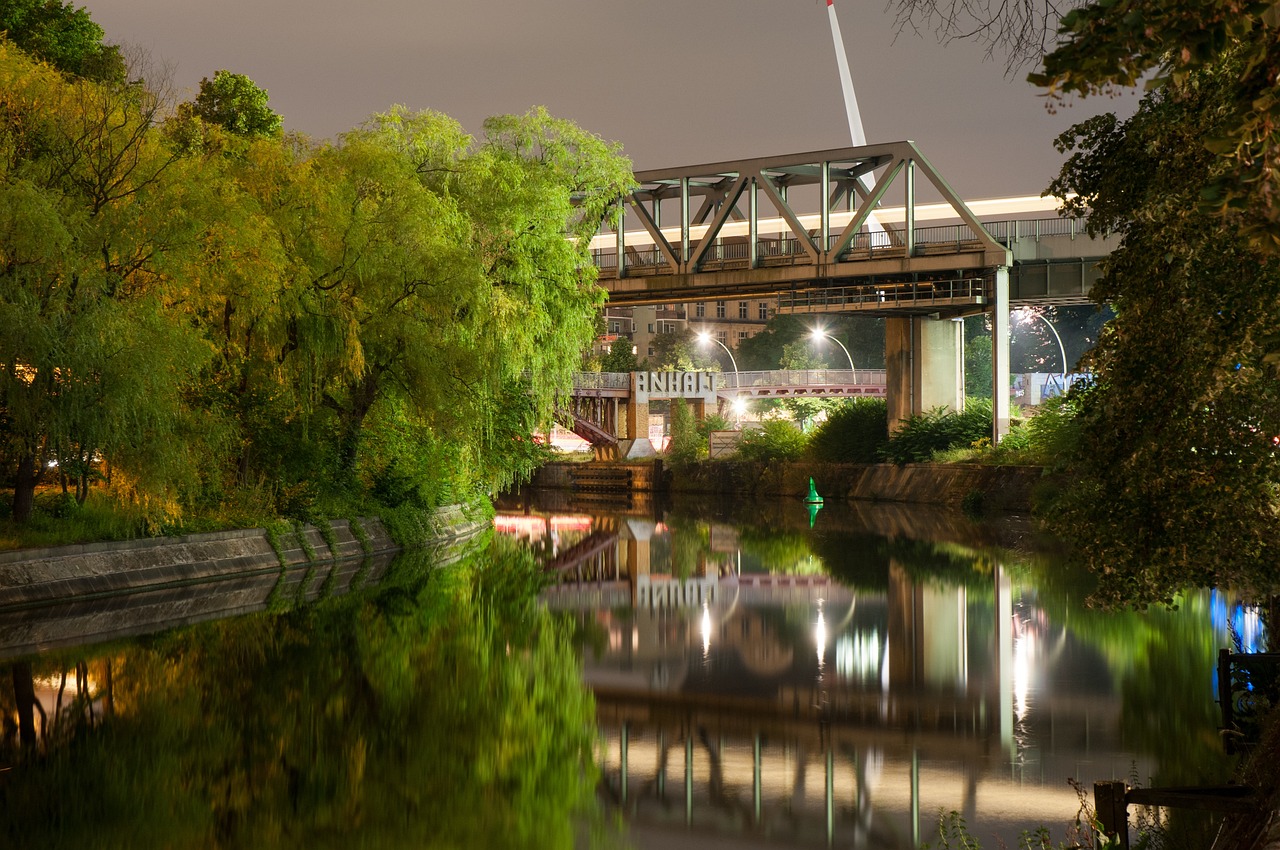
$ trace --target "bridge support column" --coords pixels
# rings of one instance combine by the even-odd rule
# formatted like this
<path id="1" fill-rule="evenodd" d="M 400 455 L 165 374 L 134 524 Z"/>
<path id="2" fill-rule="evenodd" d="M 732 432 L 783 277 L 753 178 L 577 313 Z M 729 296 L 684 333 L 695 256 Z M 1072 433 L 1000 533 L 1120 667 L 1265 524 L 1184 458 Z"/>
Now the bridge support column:
<path id="1" fill-rule="evenodd" d="M 886 371 L 888 415 L 891 430 L 909 416 L 923 413 L 931 408 L 943 406 L 959 412 L 964 407 L 963 341 L 962 322 L 923 317 L 901 318 L 886 318 Z"/>
<path id="2" fill-rule="evenodd" d="M 626 428 L 625 439 L 619 440 L 619 453 L 622 458 L 635 458 L 652 457 L 656 452 L 649 439 L 649 405 L 646 394 L 638 393 L 637 378 L 638 373 L 631 372 L 631 394 L 626 406 Z M 637 400 L 644 396 L 644 401 Z"/>
<path id="3" fill-rule="evenodd" d="M 1001 267 L 996 270 L 992 311 L 992 379 L 993 425 L 992 444 L 996 444 L 1009 432 L 1010 408 L 1010 376 L 1009 267 Z"/>

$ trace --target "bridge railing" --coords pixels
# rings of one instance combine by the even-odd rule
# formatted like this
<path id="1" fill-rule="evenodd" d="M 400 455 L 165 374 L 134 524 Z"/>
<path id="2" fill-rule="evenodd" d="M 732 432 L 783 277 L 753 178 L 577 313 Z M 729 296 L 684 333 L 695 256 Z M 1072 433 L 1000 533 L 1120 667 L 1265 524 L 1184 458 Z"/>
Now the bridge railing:
<path id="1" fill-rule="evenodd" d="M 1015 219 L 983 222 L 984 226 L 995 240 L 1005 245 L 1022 240 L 1054 236 L 1085 237 L 1085 219 L 1055 217 L 1039 219 Z M 966 223 L 916 227 L 913 233 L 917 254 L 959 253 L 982 250 L 982 242 Z M 841 258 L 845 260 L 904 255 L 905 247 L 902 228 L 888 225 L 884 233 L 861 232 L 855 235 Z M 745 237 L 727 237 L 708 248 L 701 261 L 700 268 L 705 271 L 746 268 L 749 263 L 749 245 Z M 759 239 L 757 245 L 757 263 L 762 266 L 799 264 L 808 263 L 808 255 L 800 240 L 792 237 Z M 627 248 L 626 265 L 628 270 L 641 274 L 659 272 L 667 263 L 661 249 L 647 245 Z M 617 270 L 617 256 L 615 248 L 602 248 L 593 252 L 594 262 L 601 270 Z M 830 235 L 829 248 L 837 243 L 839 234 Z"/>
<path id="2" fill-rule="evenodd" d="M 594 372 L 578 372 L 573 375 L 573 385 L 575 389 L 600 390 L 617 390 L 630 388 L 630 373 Z"/>
<path id="3" fill-rule="evenodd" d="M 949 303 L 957 301 L 974 302 L 986 295 L 987 283 L 984 279 L 975 277 L 963 277 L 951 279 L 906 282 L 902 283 L 882 282 L 791 293 L 778 297 L 778 310 L 825 308 L 866 308 L 870 305 L 886 306 L 901 302 L 912 306 L 930 302 Z"/>
<path id="4" fill-rule="evenodd" d="M 751 371 L 732 373 L 721 373 L 717 376 L 716 387 L 718 391 L 729 391 L 761 388 L 843 386 L 883 386 L 886 382 L 886 369 L 841 370 L 837 369 L 819 369 L 815 370 L 791 370 Z"/>
<path id="5" fill-rule="evenodd" d="M 809 370 L 782 370 L 717 373 L 715 377 L 715 389 L 720 392 L 764 388 L 843 386 L 883 386 L 886 382 L 886 369 L 813 369 Z M 574 388 L 583 390 L 630 389 L 631 373 L 593 372 L 574 373 Z"/>

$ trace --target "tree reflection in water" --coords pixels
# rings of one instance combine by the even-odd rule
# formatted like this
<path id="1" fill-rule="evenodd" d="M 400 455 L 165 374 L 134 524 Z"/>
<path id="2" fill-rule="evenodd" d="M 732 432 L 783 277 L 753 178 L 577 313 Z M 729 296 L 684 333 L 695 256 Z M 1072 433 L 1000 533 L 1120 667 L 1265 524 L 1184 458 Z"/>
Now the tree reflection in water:
<path id="1" fill-rule="evenodd" d="M 12 767 L 0 782 L 0 845 L 103 848 L 366 847 L 571 847 L 592 802 L 596 780 L 594 710 L 564 628 L 534 602 L 541 579 L 533 558 L 500 539 L 481 557 L 440 571 L 403 561 L 383 588 L 289 612 L 229 620 L 165 635 L 103 655 L 115 660 L 111 691 L 116 715 L 58 745 L 8 754 Z M 20 680 L 59 675 L 59 661 L 41 661 L 12 671 Z M 5 693 L 7 717 L 16 692 Z"/>

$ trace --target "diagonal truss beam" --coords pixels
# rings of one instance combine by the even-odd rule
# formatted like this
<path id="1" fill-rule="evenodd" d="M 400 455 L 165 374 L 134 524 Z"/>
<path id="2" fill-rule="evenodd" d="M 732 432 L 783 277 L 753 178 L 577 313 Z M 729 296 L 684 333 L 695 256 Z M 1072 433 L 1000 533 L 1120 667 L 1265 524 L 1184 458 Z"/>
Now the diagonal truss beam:
<path id="1" fill-rule="evenodd" d="M 640 219 L 642 224 L 666 259 L 673 272 L 679 272 L 682 265 L 676 254 L 676 250 L 661 232 L 657 224 L 639 199 L 633 195 L 628 198 L 630 206 Z"/>
<path id="2" fill-rule="evenodd" d="M 806 256 L 796 255 L 798 263 L 822 267 L 838 263 L 858 232 L 864 230 L 888 198 L 903 198 L 905 216 L 903 237 L 894 244 L 907 249 L 907 258 L 913 257 L 913 232 L 906 232 L 915 220 L 914 174 L 918 170 L 967 228 L 993 263 L 1010 256 L 1006 248 L 989 235 L 954 190 L 911 141 L 889 143 L 637 172 L 638 187 L 628 201 L 643 225 L 643 232 L 636 231 L 635 241 L 652 242 L 664 259 L 658 273 L 697 274 L 715 240 L 726 236 L 726 223 L 737 222 L 727 235 L 747 238 L 752 244 L 750 266 L 755 268 L 755 244 L 761 231 L 761 216 L 772 217 L 771 206 L 785 228 L 794 235 Z M 856 210 L 830 246 L 818 243 L 812 233 L 830 234 L 824 225 L 810 225 L 811 219 L 829 223 L 833 214 L 844 218 L 843 198 L 854 197 Z M 660 204 L 678 203 L 680 236 L 675 236 L 674 222 L 661 215 Z M 869 191 L 861 184 L 861 177 L 878 172 L 884 174 Z M 760 192 L 771 202 L 761 207 L 755 201 Z M 796 192 L 805 187 L 820 187 L 826 191 Z M 740 202 L 745 191 L 749 194 L 749 205 Z"/>

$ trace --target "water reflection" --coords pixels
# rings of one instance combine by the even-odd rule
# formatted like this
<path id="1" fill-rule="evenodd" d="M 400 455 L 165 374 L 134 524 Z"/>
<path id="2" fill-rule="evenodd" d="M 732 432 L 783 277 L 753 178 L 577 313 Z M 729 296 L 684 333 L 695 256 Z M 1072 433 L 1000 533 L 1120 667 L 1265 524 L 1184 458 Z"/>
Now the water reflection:
<path id="1" fill-rule="evenodd" d="M 1087 588 L 1050 556 L 1011 557 L 988 544 L 1020 539 L 1025 529 L 975 529 L 960 517 L 942 516 L 932 529 L 926 513 L 826 507 L 813 524 L 798 504 L 745 519 L 701 504 L 682 511 L 544 513 L 528 502 L 498 516 L 498 530 L 522 535 L 544 553 L 556 583 L 542 594 L 548 607 L 571 613 L 585 637 L 584 676 L 596 695 L 598 721 L 606 739 L 603 784 L 606 794 L 626 812 L 639 845 L 673 847 L 708 830 L 733 836 L 744 848 L 766 839 L 772 844 L 878 848 L 917 847 L 941 811 L 961 811 L 975 834 L 990 846 L 1014 845 L 1020 831 L 1050 824 L 1059 838 L 1079 807 L 1069 780 L 1136 779 L 1147 785 L 1225 781 L 1230 769 L 1217 742 L 1212 674 L 1214 653 L 1230 636 L 1212 620 L 1210 593 L 1190 594 L 1177 612 L 1108 615 L 1082 607 Z"/>
<path id="2" fill-rule="evenodd" d="M 1008 556 L 1014 544 L 1028 551 L 1025 527 L 975 528 L 962 518 L 888 506 L 825 506 L 813 523 L 798 501 L 744 515 L 709 504 L 612 512 L 517 505 L 496 519 L 499 541 L 446 570 L 436 558 L 403 559 L 388 567 L 286 577 L 292 591 L 271 605 L 272 582 L 0 614 L 0 699 L 0 846 L 169 847 L 572 847 L 594 832 L 599 846 L 619 846 L 595 804 L 601 799 L 622 810 L 639 847 L 762 846 L 915 847 L 943 809 L 961 811 L 985 846 L 1014 845 L 1020 829 L 1069 822 L 1077 803 L 1066 779 L 1138 778 L 1147 784 L 1219 783 L 1229 775 L 1217 735 L 1212 670 L 1217 648 L 1260 640 L 1255 617 L 1221 593 L 1189 593 L 1175 610 L 1116 616 L 1083 607 L 1087 587 L 1049 556 Z M 259 613 L 156 632 L 248 607 Z M 45 641 L 61 648 L 38 657 L 29 648 Z"/>
<path id="3" fill-rule="evenodd" d="M 4 716 L 11 721 L 0 759 L 0 846 L 115 848 L 426 847 L 572 847 L 595 793 L 593 708 L 566 631 L 534 601 L 540 573 L 531 556 L 504 542 L 480 557 L 445 570 L 402 558 L 380 587 L 288 611 L 225 620 L 122 645 L 16 662 L 5 670 Z"/>

